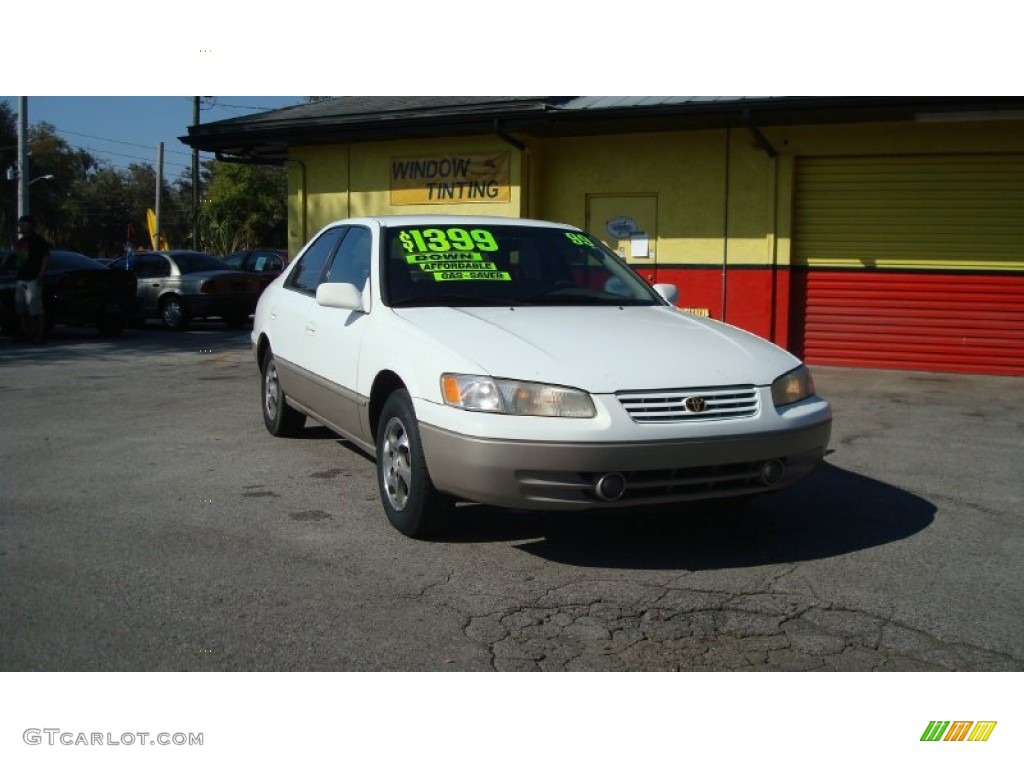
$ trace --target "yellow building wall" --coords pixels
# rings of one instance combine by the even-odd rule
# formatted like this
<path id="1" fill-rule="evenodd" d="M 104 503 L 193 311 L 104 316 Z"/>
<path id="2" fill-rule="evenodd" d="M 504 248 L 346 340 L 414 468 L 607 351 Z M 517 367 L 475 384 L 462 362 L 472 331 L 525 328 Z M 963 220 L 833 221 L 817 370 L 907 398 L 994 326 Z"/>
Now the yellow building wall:
<path id="1" fill-rule="evenodd" d="M 727 256 L 729 264 L 766 266 L 773 264 L 776 163 L 756 147 L 746 131 L 709 131 L 554 139 L 529 143 L 534 171 L 530 203 L 531 215 L 582 226 L 587 224 L 587 195 L 657 196 L 656 264 L 718 265 Z M 723 237 L 727 229 L 729 234 L 727 254 Z M 593 232 L 607 240 L 607 233 Z M 730 199 L 726 209 L 726 185 Z"/>
<path id="2" fill-rule="evenodd" d="M 377 142 L 291 148 L 286 166 L 289 170 L 289 252 L 294 255 L 321 228 L 333 221 L 348 217 L 400 214 L 459 214 L 521 217 L 523 213 L 524 158 L 521 151 L 497 137 Z M 452 154 L 508 155 L 510 193 L 508 202 L 477 201 L 473 202 L 420 203 L 396 205 L 392 201 L 392 162 L 397 159 L 438 157 Z"/>
<path id="3" fill-rule="evenodd" d="M 498 137 L 389 141 L 343 145 L 294 147 L 289 150 L 289 250 L 293 255 L 325 224 L 347 216 L 435 213 L 529 216 L 586 226 L 588 195 L 655 196 L 657 208 L 653 266 L 673 265 L 759 267 L 784 266 L 790 264 L 794 165 L 796 156 L 997 152 L 1024 152 L 1024 120 L 1005 121 L 883 123 L 779 127 L 760 129 L 779 155 L 770 158 L 746 128 L 545 139 L 514 137 L 526 146 L 525 153 Z M 393 158 L 487 152 L 509 154 L 511 194 L 508 202 L 393 205 L 391 198 L 391 165 Z"/>

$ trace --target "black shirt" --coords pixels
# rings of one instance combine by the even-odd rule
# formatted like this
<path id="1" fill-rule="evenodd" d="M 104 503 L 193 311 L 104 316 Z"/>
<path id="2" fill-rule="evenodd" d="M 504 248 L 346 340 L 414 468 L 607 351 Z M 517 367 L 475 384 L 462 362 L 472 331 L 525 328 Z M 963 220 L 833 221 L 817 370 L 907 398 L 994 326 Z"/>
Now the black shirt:
<path id="1" fill-rule="evenodd" d="M 17 255 L 15 260 L 17 280 L 34 280 L 38 278 L 45 259 L 49 252 L 49 247 L 45 239 L 36 233 L 32 232 L 20 237 L 16 247 Z"/>

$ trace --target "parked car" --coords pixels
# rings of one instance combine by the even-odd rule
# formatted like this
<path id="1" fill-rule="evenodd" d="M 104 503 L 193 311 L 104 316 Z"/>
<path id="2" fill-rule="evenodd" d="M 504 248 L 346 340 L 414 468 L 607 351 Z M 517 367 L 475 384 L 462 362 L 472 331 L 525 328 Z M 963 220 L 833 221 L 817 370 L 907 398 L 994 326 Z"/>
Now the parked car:
<path id="1" fill-rule="evenodd" d="M 127 276 L 110 274 L 109 269 L 80 253 L 52 248 L 43 282 L 44 311 L 48 330 L 58 324 L 77 326 L 95 325 L 102 335 L 114 336 L 121 333 L 134 308 L 135 294 L 135 280 Z M 0 255 L 0 326 L 5 334 L 17 333 L 18 325 L 15 304 L 15 251 L 2 251 Z"/>
<path id="2" fill-rule="evenodd" d="M 548 222 L 498 218 L 409 216 L 341 220 L 322 229 L 259 299 L 251 336 L 262 379 L 261 410 L 267 430 L 278 437 L 297 434 L 309 416 L 375 456 L 381 502 L 391 525 L 412 538 L 436 535 L 449 523 L 454 498 L 515 508 L 576 510 L 744 496 L 781 489 L 809 473 L 824 457 L 831 431 L 831 406 L 816 394 L 810 372 L 790 352 L 727 324 L 678 311 L 669 301 L 675 286 L 650 286 L 598 239 L 574 227 Z"/>
<path id="3" fill-rule="evenodd" d="M 255 274 L 261 278 L 261 290 L 281 274 L 288 263 L 288 250 L 263 248 L 250 250 L 237 251 L 225 257 L 224 260 L 231 268 Z"/>
<path id="4" fill-rule="evenodd" d="M 179 331 L 187 329 L 192 319 L 218 317 L 231 327 L 245 325 L 254 310 L 261 286 L 258 279 L 247 273 L 231 269 L 220 259 L 205 253 L 183 250 L 143 252 L 118 259 L 108 268 L 112 271 L 130 271 L 137 280 L 137 297 L 135 311 L 137 319 L 158 318 L 170 329 Z"/>

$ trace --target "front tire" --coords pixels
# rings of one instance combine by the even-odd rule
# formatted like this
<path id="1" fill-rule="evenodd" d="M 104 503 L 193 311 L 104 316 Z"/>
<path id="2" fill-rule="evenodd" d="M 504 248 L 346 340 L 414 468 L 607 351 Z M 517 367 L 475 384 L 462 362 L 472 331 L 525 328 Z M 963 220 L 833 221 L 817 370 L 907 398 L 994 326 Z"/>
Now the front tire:
<path id="1" fill-rule="evenodd" d="M 377 474 L 381 500 L 387 517 L 392 526 L 405 535 L 417 539 L 430 538 L 441 533 L 449 527 L 454 509 L 454 500 L 438 492 L 431 481 L 423 454 L 417 422 L 410 397 L 406 390 L 397 390 L 388 397 L 381 413 L 376 443 Z"/>
<path id="2" fill-rule="evenodd" d="M 262 381 L 261 394 L 263 419 L 267 430 L 273 435 L 279 437 L 293 437 L 299 434 L 305 425 L 306 415 L 287 404 L 284 392 L 281 387 L 273 354 L 269 350 L 265 353 L 262 369 Z"/>

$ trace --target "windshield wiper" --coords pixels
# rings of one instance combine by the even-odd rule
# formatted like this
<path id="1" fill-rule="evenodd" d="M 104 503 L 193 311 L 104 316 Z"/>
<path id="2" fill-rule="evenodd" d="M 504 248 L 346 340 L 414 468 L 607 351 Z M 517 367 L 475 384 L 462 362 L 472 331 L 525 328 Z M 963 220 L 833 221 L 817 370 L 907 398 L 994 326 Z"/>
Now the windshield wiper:
<path id="1" fill-rule="evenodd" d="M 606 306 L 646 304 L 651 302 L 618 296 L 572 293 L 550 293 L 548 294 L 541 294 L 524 299 L 523 302 L 531 305 L 546 306 L 557 306 L 561 305 L 572 306 L 585 305 Z"/>
<path id="2" fill-rule="evenodd" d="M 471 306 L 475 307 L 486 306 L 507 306 L 519 303 L 518 301 L 510 301 L 497 298 L 464 296 L 464 295 L 445 294 L 443 295 L 421 296 L 410 297 L 391 302 L 390 307 L 395 308 L 402 308 L 432 306 L 460 307 Z"/>

